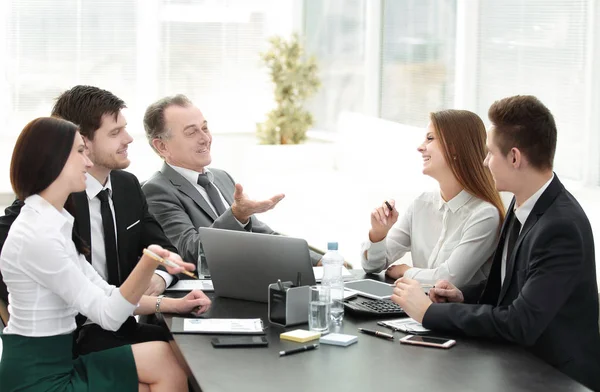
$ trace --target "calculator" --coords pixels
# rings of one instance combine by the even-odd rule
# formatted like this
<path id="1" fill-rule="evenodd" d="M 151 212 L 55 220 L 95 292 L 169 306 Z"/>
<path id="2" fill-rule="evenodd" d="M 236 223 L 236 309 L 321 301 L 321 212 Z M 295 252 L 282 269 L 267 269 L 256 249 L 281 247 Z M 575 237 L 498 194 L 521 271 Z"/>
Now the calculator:
<path id="1" fill-rule="evenodd" d="M 403 317 L 407 315 L 403 309 L 389 299 L 373 299 L 358 295 L 357 297 L 344 300 L 344 307 L 348 312 L 359 316 L 372 318 L 383 317 Z"/>

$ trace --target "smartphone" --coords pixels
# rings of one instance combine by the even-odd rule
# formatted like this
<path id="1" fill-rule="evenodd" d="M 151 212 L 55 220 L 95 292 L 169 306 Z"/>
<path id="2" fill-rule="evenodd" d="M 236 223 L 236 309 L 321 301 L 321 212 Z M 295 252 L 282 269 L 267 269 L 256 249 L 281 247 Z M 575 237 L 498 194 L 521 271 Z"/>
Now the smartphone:
<path id="1" fill-rule="evenodd" d="M 219 337 L 211 339 L 211 344 L 216 348 L 224 348 L 247 347 L 268 347 L 268 342 L 265 336 L 228 336 L 226 337 Z"/>
<path id="2" fill-rule="evenodd" d="M 435 337 L 427 336 L 423 336 L 409 335 L 400 339 L 400 343 L 405 344 L 421 345 L 426 346 L 440 348 L 448 349 L 456 344 L 456 340 Z"/>

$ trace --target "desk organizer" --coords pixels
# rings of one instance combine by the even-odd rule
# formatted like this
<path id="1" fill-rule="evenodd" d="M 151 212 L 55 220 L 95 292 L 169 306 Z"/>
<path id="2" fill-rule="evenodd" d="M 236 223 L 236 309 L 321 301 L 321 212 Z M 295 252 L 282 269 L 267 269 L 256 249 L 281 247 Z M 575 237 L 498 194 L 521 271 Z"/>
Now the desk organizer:
<path id="1" fill-rule="evenodd" d="M 292 287 L 292 282 L 282 282 L 284 288 L 283 292 L 277 283 L 270 284 L 268 288 L 269 292 L 268 301 L 268 312 L 269 322 L 285 327 L 299 324 L 308 323 L 310 286 L 306 286 Z"/>

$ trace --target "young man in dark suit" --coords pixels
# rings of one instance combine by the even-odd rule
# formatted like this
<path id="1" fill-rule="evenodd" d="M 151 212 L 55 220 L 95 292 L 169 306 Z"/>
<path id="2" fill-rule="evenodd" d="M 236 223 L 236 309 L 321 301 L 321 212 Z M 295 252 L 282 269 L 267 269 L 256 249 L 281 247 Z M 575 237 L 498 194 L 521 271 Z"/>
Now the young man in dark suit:
<path id="1" fill-rule="evenodd" d="M 166 237 L 161 227 L 149 212 L 144 194 L 136 177 L 122 170 L 129 166 L 127 147 L 133 140 L 126 130 L 126 121 L 121 110 L 126 107 L 123 101 L 110 92 L 91 86 L 76 86 L 59 96 L 51 114 L 79 125 L 81 133 L 94 166 L 86 173 L 86 191 L 72 194 L 69 199 L 74 205 L 75 217 L 74 230 L 91 248 L 88 260 L 100 275 L 111 284 L 119 287 L 131 272 L 145 248 L 152 244 L 158 244 L 172 252 L 172 257 L 178 258 L 177 250 Z M 131 316 L 117 332 L 106 331 L 96 324 L 86 323 L 77 331 L 76 352 L 82 354 L 127 344 L 156 340 L 168 340 L 168 334 L 158 326 L 136 322 Z M 202 292 L 197 290 L 180 300 L 149 296 L 162 293 L 173 279 L 166 271 L 157 271 L 138 307 L 137 314 L 151 314 L 158 309 L 164 312 L 188 313 L 192 311 L 201 312 L 208 310 L 210 301 Z M 0 218 L 0 246 L 3 244 L 11 224 L 19 213 L 23 203 L 18 200 L 6 209 L 6 215 Z"/>
<path id="2" fill-rule="evenodd" d="M 498 190 L 512 192 L 514 197 L 509 207 L 488 279 L 476 285 L 459 290 L 447 281 L 438 281 L 428 297 L 424 295 L 417 281 L 402 278 L 397 282 L 392 300 L 402 306 L 410 316 L 432 330 L 503 340 L 521 345 L 550 364 L 593 390 L 600 390 L 600 349 L 598 293 L 593 235 L 587 216 L 575 198 L 565 189 L 552 169 L 557 137 L 555 122 L 551 112 L 534 96 L 514 96 L 497 101 L 490 107 L 488 115 L 492 123 L 487 139 L 488 153 L 484 163 L 491 170 Z"/>

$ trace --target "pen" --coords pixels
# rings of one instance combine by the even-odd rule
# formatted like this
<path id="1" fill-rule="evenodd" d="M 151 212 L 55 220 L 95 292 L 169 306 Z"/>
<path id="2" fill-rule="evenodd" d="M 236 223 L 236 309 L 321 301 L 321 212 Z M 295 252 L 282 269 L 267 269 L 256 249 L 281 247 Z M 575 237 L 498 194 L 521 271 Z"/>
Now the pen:
<path id="1" fill-rule="evenodd" d="M 278 279 L 277 283 L 279 287 L 279 288 L 282 292 L 286 290 L 285 289 L 280 279 Z"/>
<path id="2" fill-rule="evenodd" d="M 302 352 L 311 350 L 319 348 L 319 344 L 310 344 L 312 345 L 308 345 L 292 349 L 285 351 L 280 351 L 279 354 L 280 357 Z"/>
<path id="3" fill-rule="evenodd" d="M 181 267 L 172 261 L 167 259 L 163 258 L 151 251 L 147 249 L 143 249 L 143 253 L 158 262 L 167 266 L 175 268 L 179 267 Z M 186 270 L 182 270 L 184 271 L 180 272 L 191 277 L 195 279 L 199 279 L 194 274 Z"/>
<path id="4" fill-rule="evenodd" d="M 395 336 L 383 332 L 370 330 L 362 328 L 358 328 L 358 330 L 362 333 L 373 336 L 389 340 L 393 340 Z"/>
<path id="5" fill-rule="evenodd" d="M 388 201 L 384 201 L 384 202 L 391 213 L 393 210 L 393 209 L 389 202 Z"/>

